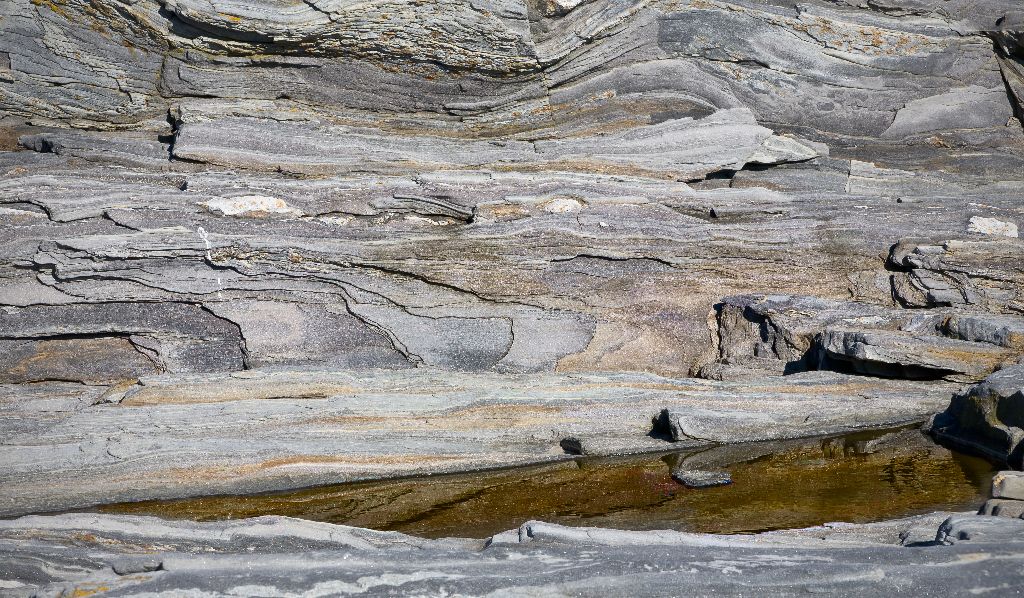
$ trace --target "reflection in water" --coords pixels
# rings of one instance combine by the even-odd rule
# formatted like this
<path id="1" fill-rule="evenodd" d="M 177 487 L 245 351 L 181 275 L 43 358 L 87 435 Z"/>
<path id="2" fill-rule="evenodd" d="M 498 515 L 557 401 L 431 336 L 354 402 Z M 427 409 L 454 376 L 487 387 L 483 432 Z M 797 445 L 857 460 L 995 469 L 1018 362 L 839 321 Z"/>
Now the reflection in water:
<path id="1" fill-rule="evenodd" d="M 203 520 L 237 518 L 274 514 L 426 536 L 485 537 L 535 519 L 564 524 L 631 529 L 673 529 L 698 532 L 730 533 L 813 526 L 830 521 L 867 522 L 939 510 L 968 510 L 983 503 L 995 468 L 986 461 L 952 452 L 935 444 L 914 428 L 833 438 L 718 447 L 697 453 L 607 459 L 589 458 L 529 468 L 349 484 L 264 495 L 228 496 L 101 506 L 100 511 Z M 670 467 L 679 463 L 697 469 L 727 469 L 732 475 L 733 485 L 689 491 L 670 479 Z"/>

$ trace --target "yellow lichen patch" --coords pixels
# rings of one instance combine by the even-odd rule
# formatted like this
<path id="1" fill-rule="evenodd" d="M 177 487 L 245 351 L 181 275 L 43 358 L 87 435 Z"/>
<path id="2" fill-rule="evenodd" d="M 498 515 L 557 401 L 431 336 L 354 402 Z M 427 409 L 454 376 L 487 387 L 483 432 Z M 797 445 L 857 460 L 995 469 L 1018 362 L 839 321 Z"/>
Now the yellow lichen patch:
<path id="1" fill-rule="evenodd" d="M 53 12 L 67 19 L 72 18 L 62 6 L 65 0 L 30 0 L 35 5 L 41 7 L 47 7 Z"/>
<path id="2" fill-rule="evenodd" d="M 72 598 L 83 598 L 94 595 L 98 593 L 109 591 L 111 587 L 104 585 L 94 585 L 90 584 L 81 586 L 75 587 L 68 596 Z"/>
<path id="3" fill-rule="evenodd" d="M 411 472 L 433 464 L 454 463 L 467 460 L 467 457 L 458 455 L 410 454 L 399 455 L 387 454 L 385 455 L 296 455 L 271 459 L 262 462 L 232 466 L 218 466 L 203 468 L 172 468 L 166 471 L 169 476 L 183 481 L 194 480 L 214 480 L 253 476 L 275 469 L 312 468 L 339 471 L 349 468 L 357 468 L 362 472 L 367 469 L 375 469 L 399 472 Z"/>

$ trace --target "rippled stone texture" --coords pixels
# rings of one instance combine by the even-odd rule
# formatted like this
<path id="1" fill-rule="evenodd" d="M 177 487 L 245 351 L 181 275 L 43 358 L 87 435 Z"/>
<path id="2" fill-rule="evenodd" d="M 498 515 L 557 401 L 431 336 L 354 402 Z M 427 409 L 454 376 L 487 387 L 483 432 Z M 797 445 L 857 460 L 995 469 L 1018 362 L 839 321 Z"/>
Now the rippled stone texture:
<path id="1" fill-rule="evenodd" d="M 683 442 L 704 443 L 804 436 L 919 420 L 947 405 L 956 384 L 1002 374 L 1022 357 L 1022 242 L 1009 233 L 1024 224 L 1021 10 L 1004 1 L 784 0 L 443 0 L 430 2 L 317 0 L 8 0 L 0 4 L 0 388 L 3 513 L 13 514 L 119 500 L 289 488 L 350 479 L 565 459 L 563 443 L 589 455 L 660 449 L 670 440 L 650 422 L 664 412 Z M 822 583 L 774 572 L 756 582 Z M 111 569 L 152 573 L 149 561 Z M 952 590 L 976 589 L 937 574 Z M 161 588 L 185 588 L 172 573 Z M 683 380 L 694 373 L 719 382 Z"/>

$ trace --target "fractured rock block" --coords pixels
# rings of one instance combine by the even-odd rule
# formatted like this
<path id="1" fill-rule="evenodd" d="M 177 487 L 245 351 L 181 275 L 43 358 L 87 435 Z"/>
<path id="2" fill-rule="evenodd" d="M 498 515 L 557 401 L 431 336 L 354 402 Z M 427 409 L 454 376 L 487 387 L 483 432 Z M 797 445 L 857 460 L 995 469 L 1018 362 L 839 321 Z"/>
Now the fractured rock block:
<path id="1" fill-rule="evenodd" d="M 1001 471 L 994 476 L 992 483 L 992 497 L 996 498 L 1011 499 L 1024 501 L 1024 472 L 1016 471 Z"/>
<path id="2" fill-rule="evenodd" d="M 6 381 L 42 379 L 50 380 L 115 381 L 160 372 L 206 372 L 239 370 L 244 368 L 244 345 L 237 326 L 194 304 L 182 303 L 101 302 L 88 304 L 34 305 L 19 308 L 9 307 L 0 310 L 0 338 L 10 349 L 0 355 L 0 374 Z"/>
<path id="3" fill-rule="evenodd" d="M 826 365 L 835 366 L 837 361 L 860 373 L 902 378 L 943 377 L 961 380 L 980 380 L 1015 357 L 1017 352 L 990 344 L 957 340 L 933 335 L 908 333 L 903 331 L 867 330 L 845 330 L 828 328 L 816 339 Z"/>
<path id="4" fill-rule="evenodd" d="M 994 498 L 986 501 L 980 509 L 978 514 L 1012 518 L 1021 518 L 1024 514 L 1024 500 L 1009 500 Z"/>
<path id="5" fill-rule="evenodd" d="M 787 374 L 811 369 L 832 370 L 886 377 L 929 379 L 944 377 L 951 380 L 977 381 L 998 369 L 1019 359 L 1024 351 L 1024 319 L 1016 316 L 954 310 L 914 310 L 898 309 L 859 302 L 784 295 L 744 295 L 725 298 L 718 308 L 718 361 L 700 368 L 701 376 L 724 379 L 751 375 L 750 369 L 776 374 Z"/>
<path id="6" fill-rule="evenodd" d="M 943 331 L 946 336 L 963 340 L 988 343 L 1017 350 L 1024 350 L 1024 318 L 1014 316 L 994 314 L 953 314 L 942 325 Z"/>
<path id="7" fill-rule="evenodd" d="M 1024 364 L 1007 367 L 988 376 L 985 380 L 954 396 L 948 408 L 942 413 L 935 416 L 927 426 L 928 431 L 937 437 L 1006 461 L 1012 467 L 1018 469 L 1024 467 L 1024 394 Z"/>
<path id="8" fill-rule="evenodd" d="M 90 337 L 35 340 L 23 339 L 0 339 L 0 383 L 26 383 L 50 380 L 76 381 L 93 384 L 108 383 L 160 372 L 160 368 L 143 350 L 124 337 Z"/>
<path id="9" fill-rule="evenodd" d="M 910 239 L 905 239 L 893 246 L 888 259 L 890 266 L 901 271 L 893 275 L 893 296 L 905 307 L 928 307 L 970 305 L 977 306 L 993 312 L 1020 312 L 1024 307 L 1022 291 L 1024 287 L 1024 242 L 1017 239 L 1005 238 L 996 240 L 952 240 L 939 243 Z"/>
<path id="10" fill-rule="evenodd" d="M 725 298 L 719 308 L 718 327 L 720 360 L 726 363 L 742 363 L 754 360 L 763 367 L 770 360 L 777 360 L 779 372 L 789 373 L 811 369 L 817 361 L 813 349 L 816 336 L 827 326 L 855 326 L 894 327 L 909 319 L 907 315 L 879 306 L 864 303 L 839 301 L 812 297 L 777 295 L 743 295 Z"/>

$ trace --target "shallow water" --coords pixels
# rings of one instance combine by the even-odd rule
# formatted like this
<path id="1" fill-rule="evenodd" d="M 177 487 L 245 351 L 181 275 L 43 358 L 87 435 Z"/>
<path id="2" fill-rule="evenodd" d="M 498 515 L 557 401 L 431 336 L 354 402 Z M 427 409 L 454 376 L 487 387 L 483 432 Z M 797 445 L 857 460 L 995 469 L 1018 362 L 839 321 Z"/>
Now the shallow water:
<path id="1" fill-rule="evenodd" d="M 394 530 L 426 537 L 485 537 L 535 519 L 564 524 L 640 530 L 663 529 L 718 533 L 742 533 L 811 526 L 833 521 L 868 522 L 934 511 L 976 509 L 986 499 L 992 475 L 997 469 L 989 462 L 940 447 L 914 428 L 854 434 L 842 437 L 719 447 L 695 454 L 666 454 L 619 458 L 585 458 L 547 465 L 494 471 L 347 484 L 271 494 L 128 503 L 101 507 L 99 511 L 202 520 L 238 518 L 275 514 L 383 530 Z M 670 479 L 670 466 L 679 460 L 706 469 L 725 469 L 732 474 L 732 485 L 698 490 L 685 488 Z"/>

